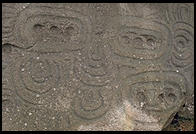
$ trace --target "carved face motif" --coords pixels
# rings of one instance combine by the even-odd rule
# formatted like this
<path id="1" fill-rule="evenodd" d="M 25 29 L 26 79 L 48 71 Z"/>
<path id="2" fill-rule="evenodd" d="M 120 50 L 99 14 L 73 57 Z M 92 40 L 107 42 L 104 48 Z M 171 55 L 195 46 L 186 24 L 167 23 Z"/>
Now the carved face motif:
<path id="1" fill-rule="evenodd" d="M 138 109 L 142 109 L 148 114 L 151 116 L 164 115 L 164 114 L 169 115 L 173 112 L 170 111 L 175 111 L 177 105 L 178 106 L 183 101 L 184 101 L 185 94 L 187 89 L 184 77 L 174 72 L 165 72 L 161 73 L 156 71 L 152 71 L 150 72 L 146 72 L 137 74 L 133 76 L 129 77 L 125 79 L 126 82 L 124 83 L 125 88 L 123 90 L 124 95 L 124 99 L 128 100 L 134 107 Z M 138 117 L 135 117 L 136 120 L 138 120 Z M 166 120 L 164 119 L 159 119 L 162 120 Z"/>
<path id="2" fill-rule="evenodd" d="M 141 126 L 140 130 L 145 129 L 145 122 L 147 126 L 158 127 L 153 124 L 165 124 L 169 117 L 177 111 L 184 101 L 187 88 L 185 77 L 179 73 L 171 71 L 158 71 L 163 70 L 171 70 L 164 66 L 166 58 L 171 59 L 171 64 L 179 69 L 177 72 L 185 67 L 192 66 L 193 53 L 194 35 L 193 31 L 194 27 L 181 21 L 188 20 L 192 16 L 185 7 L 172 10 L 173 15 L 166 16 L 166 20 L 175 16 L 177 22 L 173 23 L 164 22 L 155 17 L 160 17 L 160 12 L 148 4 L 136 5 L 130 7 L 122 4 L 117 8 L 118 4 L 94 4 L 78 5 L 78 10 L 76 5 L 53 5 L 45 4 L 30 4 L 16 13 L 10 13 L 16 11 L 7 5 L 5 8 L 10 8 L 4 13 L 3 28 L 3 41 L 12 45 L 7 45 L 3 43 L 3 71 L 10 71 L 5 68 L 10 67 L 11 77 L 9 82 L 14 92 L 6 87 L 3 92 L 3 113 L 8 113 L 6 107 L 12 110 L 4 117 L 8 118 L 14 114 L 18 114 L 15 109 L 16 100 L 20 100 L 22 107 L 25 103 L 24 113 L 25 117 L 24 121 L 21 121 L 22 127 L 29 121 L 27 129 L 45 130 L 45 128 L 52 129 L 63 126 L 63 130 L 81 126 L 87 123 L 93 126 L 95 124 L 112 127 L 114 120 L 110 118 L 113 108 L 120 105 L 120 114 L 119 118 L 125 114 L 128 123 L 127 116 L 130 113 L 125 110 L 132 111 L 133 122 L 140 122 Z M 119 9 L 126 12 L 122 16 L 118 16 Z M 16 95 L 15 100 L 10 99 L 12 94 Z M 134 8 L 138 10 L 143 9 L 137 13 L 134 12 Z M 192 74 L 191 78 L 194 84 L 194 77 Z M 17 55 L 12 51 L 17 50 Z M 154 14 L 158 11 L 158 16 Z M 181 14 L 186 14 L 186 16 L 181 16 Z"/>
<path id="3" fill-rule="evenodd" d="M 181 94 L 178 88 L 180 87 L 175 87 L 175 83 L 169 82 L 164 82 L 163 84 L 160 82 L 149 82 L 145 83 L 139 83 L 133 84 L 131 88 L 129 89 L 131 94 L 130 98 L 132 98 L 136 105 L 142 107 L 148 111 L 155 111 L 162 112 L 166 110 L 170 109 L 177 103 L 179 103 L 176 101 L 180 100 Z"/>
<path id="4" fill-rule="evenodd" d="M 84 44 L 88 42 L 89 38 L 89 33 L 91 29 L 90 27 L 89 20 L 84 16 L 76 12 L 68 10 L 61 9 L 57 9 L 55 10 L 48 7 L 31 7 L 21 12 L 21 13 L 16 24 L 16 28 L 15 33 L 18 39 L 17 45 L 18 45 L 24 48 L 28 48 L 39 52 L 61 52 L 64 50 L 78 50 L 84 48 Z"/>
<path id="5" fill-rule="evenodd" d="M 169 40 L 169 31 L 167 27 L 166 26 L 159 23 L 141 18 L 134 17 L 130 16 L 126 16 L 123 18 L 119 17 L 118 20 L 121 20 L 120 25 L 121 26 L 117 26 L 117 35 L 114 43 L 112 44 L 111 45 L 115 54 L 124 57 L 143 60 L 147 59 L 148 60 L 159 58 L 166 52 L 168 46 Z"/>
<path id="6" fill-rule="evenodd" d="M 68 71 L 71 63 L 71 57 L 65 54 L 63 55 L 64 59 L 60 59 L 60 56 L 56 54 L 57 55 L 47 54 L 25 53 L 25 57 L 20 57 L 20 62 L 18 59 L 18 61 L 15 65 L 15 70 L 13 70 L 13 77 L 17 95 L 23 100 L 24 100 L 29 103 L 36 104 L 41 104 L 45 103 L 52 99 L 48 96 L 50 96 L 53 98 L 51 94 L 57 94 L 58 91 L 54 91 L 54 89 L 58 87 L 59 83 L 63 80 L 64 83 L 67 83 L 68 80 L 70 75 Z M 61 65 L 64 64 L 64 66 Z M 47 98 L 50 98 L 49 100 Z"/>

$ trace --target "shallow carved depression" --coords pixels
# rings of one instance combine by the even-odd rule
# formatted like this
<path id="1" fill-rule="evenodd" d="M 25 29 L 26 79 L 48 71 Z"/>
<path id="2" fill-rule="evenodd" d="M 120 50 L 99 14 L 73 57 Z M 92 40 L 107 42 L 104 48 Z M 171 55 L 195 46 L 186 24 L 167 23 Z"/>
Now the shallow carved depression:
<path id="1" fill-rule="evenodd" d="M 19 3 L 3 3 L 2 26 L 2 117 L 2 126 L 3 130 L 42 130 L 113 130 L 161 130 L 166 126 L 185 103 L 194 86 L 194 50 L 194 43 L 193 6 L 186 4 L 167 4 L 162 3 L 158 4 L 105 3 L 101 4 L 95 3 Z"/>

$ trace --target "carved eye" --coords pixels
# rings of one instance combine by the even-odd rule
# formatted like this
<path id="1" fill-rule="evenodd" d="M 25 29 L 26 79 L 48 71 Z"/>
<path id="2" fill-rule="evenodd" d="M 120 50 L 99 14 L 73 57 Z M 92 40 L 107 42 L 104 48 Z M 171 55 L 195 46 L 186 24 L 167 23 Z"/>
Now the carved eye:
<path id="1" fill-rule="evenodd" d="M 175 89 L 171 88 L 165 88 L 165 97 L 166 101 L 168 104 L 172 104 L 176 102 L 177 98 L 178 97 L 174 94 L 176 93 L 171 92 Z"/>
<path id="2" fill-rule="evenodd" d="M 69 25 L 71 26 L 66 27 L 65 31 L 71 36 L 73 36 L 79 33 L 79 30 L 77 26 L 75 25 Z"/>
<path id="3" fill-rule="evenodd" d="M 44 25 L 39 24 L 35 24 L 33 27 L 33 30 L 37 33 L 39 33 L 44 30 Z"/>
<path id="4" fill-rule="evenodd" d="M 140 103 L 141 102 L 145 102 L 146 98 L 143 92 L 137 92 L 136 96 Z"/>
<path id="5" fill-rule="evenodd" d="M 62 32 L 62 30 L 56 26 L 51 26 L 50 28 L 50 32 L 52 32 L 54 34 L 61 34 Z"/>
<path id="6" fill-rule="evenodd" d="M 11 53 L 12 51 L 12 46 L 11 48 L 12 45 L 8 43 L 4 44 L 2 46 L 2 52 L 5 53 Z"/>
<path id="7" fill-rule="evenodd" d="M 147 41 L 147 45 L 150 46 L 155 46 L 155 42 L 156 43 L 153 39 L 148 39 Z"/>
<path id="8" fill-rule="evenodd" d="M 131 43 L 130 42 L 130 40 L 128 36 L 124 35 L 122 36 L 121 37 L 122 43 L 127 44 Z"/>
<path id="9" fill-rule="evenodd" d="M 136 37 L 135 39 L 134 37 L 134 42 L 136 46 L 143 46 L 143 41 L 141 37 Z"/>
<path id="10" fill-rule="evenodd" d="M 164 93 L 161 93 L 158 97 L 158 103 L 164 104 L 165 100 L 165 96 Z"/>
<path id="11" fill-rule="evenodd" d="M 173 93 L 169 93 L 167 97 L 168 98 L 168 102 L 173 103 L 175 102 L 177 98 L 175 94 Z"/>
<path id="12" fill-rule="evenodd" d="M 121 43 L 126 44 L 130 44 L 132 42 L 133 38 L 137 37 L 136 36 L 136 33 L 130 31 L 126 31 L 126 32 L 121 33 L 120 38 Z"/>
<path id="13" fill-rule="evenodd" d="M 155 37 L 152 35 L 143 35 L 146 39 L 146 44 L 151 47 L 155 47 L 158 42 L 157 43 L 156 37 Z"/>
<path id="14" fill-rule="evenodd" d="M 66 28 L 66 31 L 71 34 L 75 33 L 74 32 L 74 28 L 71 26 L 70 26 Z"/>

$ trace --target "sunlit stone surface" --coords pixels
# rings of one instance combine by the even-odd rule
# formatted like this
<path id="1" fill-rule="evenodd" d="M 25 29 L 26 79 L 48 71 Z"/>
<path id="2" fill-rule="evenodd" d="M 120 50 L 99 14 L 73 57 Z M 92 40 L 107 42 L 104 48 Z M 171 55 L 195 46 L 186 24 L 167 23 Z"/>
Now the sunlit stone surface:
<path id="1" fill-rule="evenodd" d="M 2 79 L 2 124 L 3 130 L 31 130 L 35 131 L 42 130 L 64 131 L 71 130 L 110 130 L 114 131 L 125 130 L 161 130 L 169 124 L 175 114 L 186 101 L 189 97 L 193 96 L 194 84 L 194 28 L 193 19 L 194 21 L 193 4 L 184 3 L 166 4 L 135 3 L 131 4 L 121 3 L 110 4 L 96 3 L 37 3 L 8 3 L 10 4 L 3 3 L 2 10 Z"/>

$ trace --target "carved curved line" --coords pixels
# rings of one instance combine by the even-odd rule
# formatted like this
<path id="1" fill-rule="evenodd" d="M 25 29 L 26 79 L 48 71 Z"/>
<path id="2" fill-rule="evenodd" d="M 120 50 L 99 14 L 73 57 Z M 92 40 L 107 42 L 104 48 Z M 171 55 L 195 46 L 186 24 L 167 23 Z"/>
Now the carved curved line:
<path id="1" fill-rule="evenodd" d="M 186 36 L 182 35 L 176 35 L 174 39 L 178 38 L 182 38 L 186 40 L 187 42 L 188 40 L 188 38 Z"/>
<path id="2" fill-rule="evenodd" d="M 178 21 L 173 25 L 184 24 L 185 24 L 186 27 L 186 25 L 192 28 L 194 28 L 194 26 L 189 23 L 182 21 Z"/>
<path id="3" fill-rule="evenodd" d="M 182 61 L 188 62 L 184 60 L 186 60 L 190 58 L 191 56 L 191 55 L 179 57 L 181 56 L 178 55 L 182 53 L 174 52 L 176 51 L 172 52 L 172 54 L 175 58 L 176 59 L 182 62 L 184 62 Z M 190 53 L 189 52 L 189 54 L 190 54 Z"/>
<path id="4" fill-rule="evenodd" d="M 107 110 L 100 115 L 98 116 L 92 117 L 84 116 L 86 117 L 79 115 L 81 114 L 78 114 L 74 109 L 74 114 L 81 118 L 81 119 L 86 120 L 93 120 L 98 119 L 103 116 L 107 113 Z"/>
<path id="5" fill-rule="evenodd" d="M 159 70 L 161 71 L 154 70 L 156 71 L 147 71 L 141 72 L 134 74 L 132 74 L 126 77 L 138 76 L 137 75 L 151 73 L 160 73 L 160 71 L 164 74 L 165 73 L 175 73 L 176 75 L 176 72 L 174 71 L 169 71 Z M 178 73 L 178 74 L 184 76 L 182 74 Z M 125 79 L 126 79 L 126 78 L 125 77 Z"/>
<path id="6" fill-rule="evenodd" d="M 30 103 L 36 105 L 34 104 L 38 104 L 40 103 L 34 103 L 25 99 L 20 95 L 19 91 L 25 90 L 23 89 L 16 89 L 16 93 L 18 97 L 19 96 L 24 102 Z M 46 91 L 42 93 L 38 92 L 28 88 L 25 88 L 26 90 L 31 92 L 32 93 L 38 94 L 36 93 L 40 94 L 44 94 L 51 90 L 51 88 Z M 58 81 L 60 80 L 60 75 L 58 70 L 58 74 L 59 74 L 57 78 L 56 77 L 57 84 L 55 85 L 58 85 Z M 60 69 L 59 65 L 55 62 L 57 68 L 55 69 L 59 70 L 60 70 Z M 21 77 L 23 76 L 19 75 L 21 80 L 23 81 Z M 32 58 L 31 57 L 31 59 L 32 59 Z M 16 83 L 15 82 L 15 84 L 16 84 Z M 42 104 L 40 104 L 40 105 L 41 105 Z"/>
<path id="7" fill-rule="evenodd" d="M 92 76 L 93 77 L 103 77 L 108 74 L 107 73 L 105 70 L 104 74 L 92 74 L 90 71 L 86 71 L 89 69 L 87 69 L 82 66 L 83 67 L 81 67 L 84 72 Z M 98 69 L 103 67 L 97 67 L 99 68 L 95 68 Z M 93 66 L 92 69 L 94 69 Z M 88 68 L 88 67 L 87 66 L 87 68 Z"/>
<path id="8" fill-rule="evenodd" d="M 44 5 L 38 5 L 34 6 L 36 5 L 31 5 L 31 8 L 42 8 L 40 9 L 44 8 L 42 9 L 47 8 L 48 8 L 48 10 L 54 9 L 52 10 L 56 9 L 63 10 L 65 10 L 79 14 L 81 14 L 83 16 L 87 17 L 87 15 L 82 13 L 82 12 L 76 10 L 70 9 L 66 7 L 56 7 Z"/>
<path id="9" fill-rule="evenodd" d="M 178 28 L 180 29 L 176 29 L 175 31 L 175 34 L 178 35 L 183 34 L 178 32 L 182 32 L 180 31 L 185 32 L 189 34 L 189 36 L 190 34 L 193 39 L 193 36 L 192 32 L 188 31 L 190 30 L 184 29 Z"/>
<path id="10" fill-rule="evenodd" d="M 175 75 L 174 77 L 176 77 L 176 75 L 179 76 L 183 78 L 183 82 L 185 83 L 182 83 L 186 85 L 183 85 L 187 88 L 183 90 L 187 90 L 185 91 L 186 93 L 188 89 L 187 80 L 183 74 L 179 72 L 177 73 L 174 71 L 162 71 L 162 73 L 161 73 L 158 71 L 144 71 L 146 72 L 141 72 L 134 74 L 128 75 L 125 79 L 124 77 L 123 81 L 126 81 L 130 79 L 138 76 L 139 77 L 144 77 L 145 74 L 152 73 L 156 73 L 152 75 L 161 74 L 163 75 L 161 78 L 161 81 L 164 81 L 163 77 L 164 79 L 164 75 L 165 76 L 164 74 L 168 74 L 174 73 Z M 132 82 L 132 81 L 128 83 L 129 84 L 133 83 Z M 139 76 L 142 74 L 143 74 L 143 76 Z"/>
<path id="11" fill-rule="evenodd" d="M 101 106 L 102 109 L 102 107 L 106 107 L 108 106 L 101 105 L 100 107 L 96 109 L 97 110 L 93 110 L 91 114 L 90 111 L 91 113 L 91 110 L 87 110 L 89 111 L 85 110 L 87 111 L 86 114 L 88 113 L 89 114 L 92 116 L 88 116 L 87 114 L 86 116 L 79 114 L 79 111 L 75 110 L 75 109 L 74 107 L 74 111 L 73 109 L 75 115 L 76 115 L 82 119 L 87 120 L 91 120 L 98 119 L 106 114 L 108 110 L 107 109 L 109 108 L 106 108 L 103 112 L 102 110 L 101 115 L 98 111 L 98 115 L 96 115 L 97 111 L 95 111 L 100 109 Z M 93 112 L 95 112 L 95 115 L 92 115 Z M 81 109 L 81 104 L 80 107 Z M 85 112 L 84 110 L 83 112 Z M 104 102 L 103 103 L 104 105 Z M 95 117 L 92 117 L 93 116 Z"/>
<path id="12" fill-rule="evenodd" d="M 21 75 L 20 74 L 21 78 L 22 82 L 23 80 L 23 85 L 26 87 L 24 88 L 31 92 L 37 94 L 44 94 L 50 91 L 52 87 L 49 89 L 41 93 L 37 91 L 32 90 L 34 89 L 29 89 L 27 85 L 25 83 Z M 57 66 L 56 64 L 58 70 L 61 70 L 60 69 L 58 65 Z M 58 77 L 57 80 L 59 80 Z M 60 71 L 58 71 L 58 72 L 59 72 Z M 59 76 L 60 78 L 60 75 Z M 55 77 L 55 79 L 56 79 L 56 78 Z"/>
<path id="13" fill-rule="evenodd" d="M 192 65 L 188 64 L 192 62 L 190 61 L 182 61 L 178 60 L 178 62 L 182 62 L 180 63 L 175 62 L 174 58 L 171 56 L 171 60 L 172 64 L 176 66 L 177 67 L 185 67 L 193 65 L 191 64 Z"/>
<path id="14" fill-rule="evenodd" d="M 102 82 L 100 85 L 100 82 L 98 82 L 99 84 L 94 85 L 96 84 L 91 84 L 91 81 L 90 83 L 85 80 L 81 77 L 81 74 L 78 74 L 79 70 L 78 72 L 79 69 L 76 67 L 75 66 L 73 72 L 74 70 L 74 72 L 77 76 L 81 83 L 82 83 L 89 86 L 100 87 L 105 86 L 109 83 L 105 82 L 107 83 L 103 82 L 105 83 Z M 83 75 L 86 75 L 84 74 L 86 73 L 82 74 Z M 82 72 L 81 71 L 81 73 L 82 73 Z M 100 79 L 101 79 L 101 78 L 100 77 Z M 96 79 L 96 81 L 97 81 L 97 80 Z"/>
<path id="15" fill-rule="evenodd" d="M 83 102 L 81 100 L 80 104 L 80 108 L 87 112 L 92 112 L 97 110 L 101 108 L 102 106 L 103 108 L 104 102 L 103 97 L 102 96 L 100 92 L 101 91 L 98 91 L 98 95 L 101 99 L 101 105 L 98 107 L 92 110 L 85 110 L 87 109 L 83 108 L 81 103 Z"/>
<path id="16" fill-rule="evenodd" d="M 87 65 L 92 68 L 95 69 L 93 68 L 98 69 L 105 66 L 102 64 L 102 66 L 98 67 L 95 65 L 93 65 L 88 62 Z M 100 64 L 99 63 L 99 65 L 100 65 Z"/>
<path id="17" fill-rule="evenodd" d="M 44 104 L 42 104 L 38 103 L 27 100 L 21 96 L 18 90 L 16 89 L 18 88 L 17 86 L 15 91 L 17 96 L 18 97 L 24 102 L 28 104 L 37 105 L 39 106 L 40 104 L 40 106 Z M 60 74 L 57 80 L 57 83 L 59 82 L 60 76 Z M 43 94 L 46 93 L 45 91 Z M 60 67 L 58 66 L 57 64 L 58 68 Z M 14 83 L 16 84 L 15 81 Z M 57 85 L 58 85 L 59 84 L 57 84 Z"/>
<path id="18" fill-rule="evenodd" d="M 117 45 L 113 47 L 113 50 L 116 55 L 129 58 L 138 59 L 137 57 L 131 57 L 127 55 L 119 54 L 117 53 L 119 52 L 116 52 L 117 51 L 121 51 L 120 48 L 117 48 L 118 45 L 119 47 L 119 42 Z M 167 41 L 169 42 L 164 45 L 167 47 L 169 45 L 171 40 L 169 34 L 170 36 L 170 29 L 169 31 L 168 27 L 166 27 L 169 32 L 168 37 L 167 36 L 168 40 Z M 164 53 L 161 53 L 163 54 L 159 56 L 155 58 L 152 59 L 156 59 L 157 59 L 161 57 L 162 56 L 163 56 Z M 157 24 L 164 25 L 155 21 L 152 21 L 157 23 L 159 23 Z M 148 60 L 144 58 L 143 60 Z M 145 30 L 149 30 L 147 29 L 142 29 Z M 155 31 L 156 30 L 151 30 L 151 31 Z M 153 49 L 152 52 L 155 52 Z M 160 48 L 158 49 L 157 47 L 158 51 Z M 116 48 L 117 50 L 116 51 L 115 50 Z M 150 60 L 151 60 L 151 59 L 147 59 Z M 156 32 L 157 32 L 158 31 L 156 31 Z M 114 49 L 114 47 L 115 47 L 115 48 Z M 145 48 L 145 50 L 146 50 L 146 49 Z M 149 51 L 149 50 L 148 49 L 148 51 Z M 122 52 L 122 53 L 123 53 L 124 52 Z"/>
<path id="19" fill-rule="evenodd" d="M 103 76 L 107 75 L 107 73 L 101 74 L 93 74 L 85 70 L 84 72 L 88 74 L 93 77 L 105 77 Z"/>
<path id="20" fill-rule="evenodd" d="M 14 38 L 13 33 L 10 33 L 6 35 L 2 32 L 3 35 L 2 38 L 7 38 L 8 39 L 12 37 Z"/>
<path id="21" fill-rule="evenodd" d="M 21 93 L 18 93 L 17 87 L 15 91 L 17 96 L 18 97 L 24 102 L 28 104 L 36 105 L 40 105 L 41 107 L 42 104 L 32 102 L 25 99 L 19 94 Z"/>
<path id="22" fill-rule="evenodd" d="M 16 16 L 2 16 L 2 20 L 2 21 L 6 21 L 4 20 L 3 19 L 14 19 L 12 18 Z M 15 23 L 15 20 L 11 20 L 14 21 Z"/>
<path id="23" fill-rule="evenodd" d="M 50 72 L 48 73 L 50 73 L 52 69 L 51 68 L 50 64 L 46 58 L 46 61 L 44 60 L 46 63 L 48 68 L 49 66 L 49 70 Z M 46 80 L 42 81 L 35 80 L 32 76 L 31 74 L 31 79 L 38 83 L 48 82 L 47 81 L 49 80 L 45 81 Z M 30 66 L 30 70 L 34 70 L 31 68 L 33 67 L 32 62 L 34 61 L 29 62 L 32 63 L 28 66 Z M 51 75 L 44 77 L 47 78 L 51 78 L 52 76 L 52 74 L 50 74 Z"/>
<path id="24" fill-rule="evenodd" d="M 85 84 L 85 85 L 89 86 L 100 87 L 105 86 L 109 83 L 105 83 L 97 84 L 95 85 L 87 82 L 82 79 L 80 79 L 81 83 Z"/>
<path id="25" fill-rule="evenodd" d="M 130 58 L 136 60 L 141 60 L 150 61 L 160 59 L 164 54 L 163 52 L 160 56 L 151 58 L 149 59 L 144 59 L 146 58 L 141 59 L 136 57 L 131 57 L 127 55 L 123 55 L 119 54 L 118 53 L 114 51 L 113 53 L 118 56 L 121 57 Z"/>
<path id="26" fill-rule="evenodd" d="M 73 17 L 60 16 L 60 15 L 57 16 L 54 14 L 42 12 L 41 13 L 34 15 L 29 16 L 24 20 L 26 21 L 22 23 L 26 24 L 29 20 L 30 19 L 33 17 L 36 18 L 34 17 L 40 16 L 44 16 L 45 18 L 45 16 L 49 17 L 47 16 L 52 17 L 59 17 L 59 18 L 64 20 L 65 19 L 69 21 L 71 21 L 73 19 L 78 21 L 82 28 L 83 24 L 84 25 L 82 21 L 80 19 Z M 87 39 L 88 38 L 84 38 L 84 40 L 81 36 L 85 36 L 81 34 L 80 38 L 80 43 L 78 44 L 84 44 L 83 41 L 84 43 Z M 77 51 L 82 49 L 86 46 L 83 45 L 80 45 L 80 47 L 76 49 L 75 47 L 74 50 L 70 49 L 73 51 Z M 30 46 L 32 47 L 36 46 L 36 42 L 35 41 L 34 45 Z M 20 33 L 20 34 L 21 37 L 22 35 L 21 34 L 23 34 L 24 33 Z M 81 28 L 80 31 L 82 31 Z M 70 47 L 66 48 L 69 49 L 69 48 Z M 87 30 L 86 32 L 88 32 Z M 39 51 L 38 49 L 37 51 Z M 82 38 L 82 41 L 81 39 Z"/>

